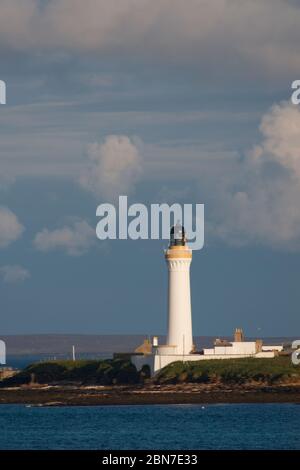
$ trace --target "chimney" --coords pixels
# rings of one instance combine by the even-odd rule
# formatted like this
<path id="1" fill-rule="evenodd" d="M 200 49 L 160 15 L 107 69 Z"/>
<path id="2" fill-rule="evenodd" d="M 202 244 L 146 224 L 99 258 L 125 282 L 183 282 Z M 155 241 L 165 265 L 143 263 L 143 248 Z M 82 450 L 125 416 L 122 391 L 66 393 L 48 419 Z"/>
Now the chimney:
<path id="1" fill-rule="evenodd" d="M 234 334 L 234 342 L 243 342 L 244 340 L 244 334 L 242 328 L 236 328 Z"/>

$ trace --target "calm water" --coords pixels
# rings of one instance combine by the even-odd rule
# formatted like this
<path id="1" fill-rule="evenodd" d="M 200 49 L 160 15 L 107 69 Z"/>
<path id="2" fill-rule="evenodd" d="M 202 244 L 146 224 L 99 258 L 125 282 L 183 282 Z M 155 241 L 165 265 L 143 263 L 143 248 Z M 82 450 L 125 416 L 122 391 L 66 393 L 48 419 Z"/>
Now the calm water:
<path id="1" fill-rule="evenodd" d="M 0 449 L 160 449 L 300 449 L 299 438 L 300 406 L 291 404 L 274 404 L 246 405 L 211 405 L 203 407 L 198 405 L 84 407 L 66 407 L 48 408 L 26 407 L 22 405 L 0 405 Z"/>

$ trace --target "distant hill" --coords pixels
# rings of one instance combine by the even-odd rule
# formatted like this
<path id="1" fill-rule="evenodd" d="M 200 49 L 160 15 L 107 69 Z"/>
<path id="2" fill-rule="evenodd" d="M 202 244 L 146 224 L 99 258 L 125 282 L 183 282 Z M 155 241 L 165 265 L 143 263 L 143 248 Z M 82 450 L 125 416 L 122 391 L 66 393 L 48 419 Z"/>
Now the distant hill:
<path id="1" fill-rule="evenodd" d="M 68 334 L 45 334 L 39 335 L 35 334 L 33 335 L 8 335 L 0 336 L 0 338 L 6 342 L 7 350 L 7 354 L 12 355 L 25 355 L 48 354 L 52 355 L 67 354 L 71 353 L 72 345 L 75 345 L 77 354 L 85 353 L 90 354 L 96 353 L 99 354 L 110 354 L 116 352 L 131 352 L 144 341 L 147 335 L 88 335 L 80 334 L 76 335 Z M 215 337 L 209 336 L 199 336 L 194 338 L 198 350 L 204 347 L 211 347 L 214 341 Z M 264 342 L 269 344 L 288 343 L 297 338 L 285 337 L 276 338 L 263 338 Z M 159 336 L 159 343 L 164 344 L 165 340 L 165 336 Z M 226 339 L 232 339 L 229 337 L 223 337 Z M 246 338 L 250 340 L 253 338 Z"/>

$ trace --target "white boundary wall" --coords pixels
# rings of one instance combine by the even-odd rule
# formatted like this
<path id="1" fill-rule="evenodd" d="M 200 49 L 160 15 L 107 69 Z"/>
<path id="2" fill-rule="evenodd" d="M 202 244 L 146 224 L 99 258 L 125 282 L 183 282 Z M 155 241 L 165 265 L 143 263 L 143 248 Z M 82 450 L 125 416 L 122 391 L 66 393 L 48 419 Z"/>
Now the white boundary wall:
<path id="1" fill-rule="evenodd" d="M 131 361 L 136 367 L 139 371 L 144 365 L 148 365 L 150 368 L 152 376 L 154 374 L 164 367 L 174 362 L 180 361 L 185 362 L 207 360 L 218 360 L 235 359 L 251 357 L 258 358 L 274 358 L 275 356 L 274 351 L 269 351 L 267 352 L 262 352 L 255 354 L 248 354 L 243 355 L 239 354 L 233 354 L 219 355 L 215 354 L 209 355 L 201 355 L 195 354 L 181 355 L 183 354 L 177 355 L 173 354 L 167 355 L 154 354 L 146 355 L 131 355 Z"/>

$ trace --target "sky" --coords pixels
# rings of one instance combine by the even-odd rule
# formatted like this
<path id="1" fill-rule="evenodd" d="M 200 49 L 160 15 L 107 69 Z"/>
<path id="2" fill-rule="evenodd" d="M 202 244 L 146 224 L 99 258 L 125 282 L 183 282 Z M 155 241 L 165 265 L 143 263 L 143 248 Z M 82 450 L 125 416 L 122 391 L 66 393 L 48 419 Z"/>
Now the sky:
<path id="1" fill-rule="evenodd" d="M 295 336 L 300 329 L 300 291 L 297 284 L 300 274 L 300 106 L 291 103 L 291 83 L 300 78 L 300 4 L 295 0 L 123 0 L 116 2 L 97 0 L 0 0 L 0 80 L 6 81 L 7 105 L 0 105 L 0 288 L 1 334 L 57 333 L 130 334 L 165 334 L 167 318 L 167 271 L 163 254 L 167 242 L 160 240 L 119 240 L 101 241 L 96 238 L 96 207 L 103 202 L 116 202 L 120 194 L 128 195 L 129 203 L 201 203 L 205 205 L 205 246 L 192 254 L 191 280 L 194 335 L 230 335 L 236 327 L 242 327 L 248 336 Z"/>

